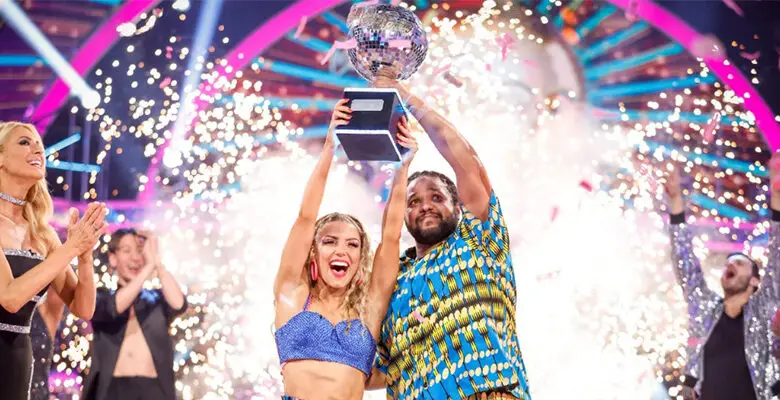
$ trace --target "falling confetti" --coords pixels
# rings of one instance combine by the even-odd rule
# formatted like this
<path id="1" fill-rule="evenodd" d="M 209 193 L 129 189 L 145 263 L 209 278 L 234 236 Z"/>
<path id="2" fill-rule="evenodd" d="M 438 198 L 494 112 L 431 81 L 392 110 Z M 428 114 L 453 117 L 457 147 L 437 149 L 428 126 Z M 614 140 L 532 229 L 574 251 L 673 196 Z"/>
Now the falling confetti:
<path id="1" fill-rule="evenodd" d="M 500 48 L 502 61 L 505 61 L 510 47 L 511 47 L 514 42 L 514 40 L 509 33 L 504 33 L 499 36 L 496 40 Z"/>
<path id="2" fill-rule="evenodd" d="M 559 207 L 558 206 L 554 206 L 556 207 L 553 207 L 552 212 L 551 210 L 550 222 L 554 222 L 557 219 L 559 211 Z"/>
<path id="3" fill-rule="evenodd" d="M 422 323 L 424 320 L 424 319 L 421 315 L 416 309 L 412 314 L 418 321 Z"/>
<path id="4" fill-rule="evenodd" d="M 165 88 L 170 84 L 172 80 L 171 77 L 165 77 L 160 83 L 158 86 L 160 89 L 164 89 Z"/>
<path id="5" fill-rule="evenodd" d="M 335 41 L 330 49 L 320 62 L 321 66 L 322 65 L 326 64 L 333 55 L 337 49 L 342 50 L 356 48 L 357 44 L 356 40 L 353 38 L 345 41 Z"/>
<path id="6" fill-rule="evenodd" d="M 639 1 L 637 0 L 629 0 L 629 3 L 627 8 L 626 9 L 625 13 L 625 17 L 628 21 L 633 22 L 637 21 L 638 19 L 637 14 L 639 10 Z"/>
<path id="7" fill-rule="evenodd" d="M 704 142 L 708 143 L 712 142 L 716 132 L 720 129 L 720 124 L 722 117 L 721 113 L 717 110 L 710 119 L 702 134 Z"/>
<path id="8" fill-rule="evenodd" d="M 463 82 L 462 80 L 457 78 L 448 71 L 443 76 L 446 81 L 455 86 L 459 88 L 463 86 Z"/>
<path id="9" fill-rule="evenodd" d="M 734 0 L 722 0 L 724 4 L 732 10 L 741 17 L 744 17 L 744 13 L 742 9 L 738 6 Z"/>
<path id="10" fill-rule="evenodd" d="M 294 36 L 295 39 L 299 38 L 302 32 L 303 32 L 308 20 L 308 16 L 302 16 L 299 22 L 296 30 Z"/>
<path id="11" fill-rule="evenodd" d="M 755 51 L 757 52 L 750 53 L 744 52 L 740 52 L 740 56 L 750 61 L 752 61 L 756 60 L 760 57 L 761 53 L 760 51 Z"/>
<path id="12" fill-rule="evenodd" d="M 583 180 L 579 182 L 579 186 L 589 192 L 592 192 L 594 188 L 593 189 L 593 185 L 589 182 L 585 180 Z"/>

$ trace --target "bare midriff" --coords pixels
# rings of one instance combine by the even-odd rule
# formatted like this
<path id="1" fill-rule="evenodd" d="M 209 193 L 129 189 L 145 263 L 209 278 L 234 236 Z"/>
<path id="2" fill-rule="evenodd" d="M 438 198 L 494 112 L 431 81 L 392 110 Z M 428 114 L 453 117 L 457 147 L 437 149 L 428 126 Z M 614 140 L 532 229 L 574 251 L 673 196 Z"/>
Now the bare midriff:
<path id="1" fill-rule="evenodd" d="M 286 395 L 305 400 L 362 400 L 365 388 L 366 374 L 352 367 L 339 363 L 311 360 L 288 361 L 283 368 L 283 378 Z"/>
<path id="2" fill-rule="evenodd" d="M 113 374 L 116 377 L 140 377 L 157 378 L 157 373 L 151 353 L 135 314 L 132 308 L 126 329 Z"/>

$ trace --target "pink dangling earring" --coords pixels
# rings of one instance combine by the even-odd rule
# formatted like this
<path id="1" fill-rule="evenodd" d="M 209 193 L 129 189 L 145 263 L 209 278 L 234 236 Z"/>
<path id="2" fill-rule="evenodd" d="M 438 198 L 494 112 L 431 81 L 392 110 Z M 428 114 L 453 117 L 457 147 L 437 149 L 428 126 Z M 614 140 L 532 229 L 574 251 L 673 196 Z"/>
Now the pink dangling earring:
<path id="1" fill-rule="evenodd" d="M 318 278 L 318 271 L 316 263 L 313 260 L 310 265 L 310 272 L 312 281 L 316 282 Z"/>
<path id="2" fill-rule="evenodd" d="M 358 274 L 359 274 L 358 276 L 357 285 L 361 285 L 362 281 L 362 277 L 363 277 L 362 271 L 359 271 Z"/>

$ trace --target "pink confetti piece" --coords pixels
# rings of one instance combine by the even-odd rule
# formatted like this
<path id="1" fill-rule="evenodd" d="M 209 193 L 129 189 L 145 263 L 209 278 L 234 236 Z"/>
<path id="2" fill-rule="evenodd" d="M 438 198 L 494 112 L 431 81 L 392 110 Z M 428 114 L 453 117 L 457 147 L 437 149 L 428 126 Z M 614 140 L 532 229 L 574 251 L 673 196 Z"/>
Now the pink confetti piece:
<path id="1" fill-rule="evenodd" d="M 754 60 L 758 59 L 761 54 L 760 50 L 753 53 L 741 52 L 740 51 L 740 56 L 750 61 L 754 61 Z"/>
<path id="2" fill-rule="evenodd" d="M 554 222 L 557 218 L 559 213 L 559 208 L 558 206 L 554 206 L 551 213 L 551 217 L 550 222 Z"/>
<path id="3" fill-rule="evenodd" d="M 391 4 L 389 5 L 396 6 L 400 3 L 400 0 L 393 0 L 389 3 Z"/>
<path id="4" fill-rule="evenodd" d="M 637 21 L 638 20 L 637 15 L 636 15 L 639 9 L 639 7 L 638 0 L 630 0 L 625 12 L 625 17 L 628 21 L 633 22 Z"/>
<path id="5" fill-rule="evenodd" d="M 593 187 L 591 183 L 585 180 L 581 180 L 579 184 L 580 187 L 590 192 L 594 191 L 593 190 Z"/>
<path id="6" fill-rule="evenodd" d="M 714 138 L 716 132 L 719 130 L 722 117 L 721 113 L 717 110 L 710 119 L 708 124 L 705 128 L 703 134 L 702 132 L 703 140 L 708 143 L 711 143 Z"/>
<path id="7" fill-rule="evenodd" d="M 508 33 L 504 33 L 496 39 L 497 44 L 500 46 L 502 58 L 502 61 L 505 61 L 510 47 L 514 43 L 514 39 Z"/>
<path id="8" fill-rule="evenodd" d="M 321 65 L 324 65 L 333 55 L 337 49 L 342 49 L 340 50 L 356 48 L 357 44 L 355 38 L 344 41 L 335 41 L 330 49 L 322 59 L 320 62 Z"/>
<path id="9" fill-rule="evenodd" d="M 442 73 L 446 72 L 450 69 L 451 65 L 452 64 L 449 63 L 442 65 L 435 69 L 434 70 L 431 75 L 434 76 L 436 76 Z"/>
<path id="10" fill-rule="evenodd" d="M 370 1 L 366 1 L 359 3 L 354 4 L 353 8 L 357 8 L 370 6 L 378 4 L 380 2 L 377 0 L 368 0 Z"/>
<path id="11" fill-rule="evenodd" d="M 308 19 L 307 16 L 302 16 L 299 22 L 298 26 L 294 35 L 294 38 L 299 38 L 305 27 Z"/>
<path id="12" fill-rule="evenodd" d="M 422 323 L 424 320 L 424 319 L 420 313 L 416 310 L 411 314 L 418 320 L 418 322 Z"/>
<path id="13" fill-rule="evenodd" d="M 463 86 L 463 82 L 459 79 L 454 76 L 450 73 L 446 72 L 443 76 L 446 81 L 455 86 L 459 88 Z"/>
<path id="14" fill-rule="evenodd" d="M 395 39 L 387 41 L 390 48 L 411 48 L 411 40 L 401 39 Z"/>
<path id="15" fill-rule="evenodd" d="M 523 59 L 523 63 L 530 67 L 537 68 L 538 68 L 538 64 L 533 60 L 529 59 L 525 59 L 524 61 Z"/>
<path id="16" fill-rule="evenodd" d="M 488 63 L 486 63 L 485 66 L 487 71 L 492 71 L 492 66 Z"/>
<path id="17" fill-rule="evenodd" d="M 165 88 L 166 87 L 170 84 L 171 80 L 171 78 L 170 77 L 166 77 L 160 82 L 159 87 L 161 89 Z"/>
<path id="18" fill-rule="evenodd" d="M 742 9 L 738 6 L 734 0 L 722 0 L 724 4 L 732 10 L 741 17 L 744 17 L 744 13 Z"/>

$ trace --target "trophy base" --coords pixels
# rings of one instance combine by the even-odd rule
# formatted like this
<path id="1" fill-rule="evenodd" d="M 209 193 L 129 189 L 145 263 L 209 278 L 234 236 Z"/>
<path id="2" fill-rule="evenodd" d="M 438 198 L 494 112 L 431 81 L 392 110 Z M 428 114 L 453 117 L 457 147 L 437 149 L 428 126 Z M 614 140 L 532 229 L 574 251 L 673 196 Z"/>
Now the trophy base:
<path id="1" fill-rule="evenodd" d="M 355 161 L 384 161 L 399 162 L 408 150 L 397 143 L 396 138 L 398 121 L 405 115 L 405 111 L 397 91 L 393 89 L 373 88 L 346 88 L 343 97 L 350 100 L 348 105 L 352 110 L 352 117 L 348 124 L 337 127 L 334 131 L 340 142 L 348 158 Z"/>
<path id="2" fill-rule="evenodd" d="M 373 131 L 359 130 L 338 130 L 336 134 L 348 158 L 355 161 L 383 161 L 400 162 L 402 158 L 402 154 L 391 132 L 386 130 Z"/>

